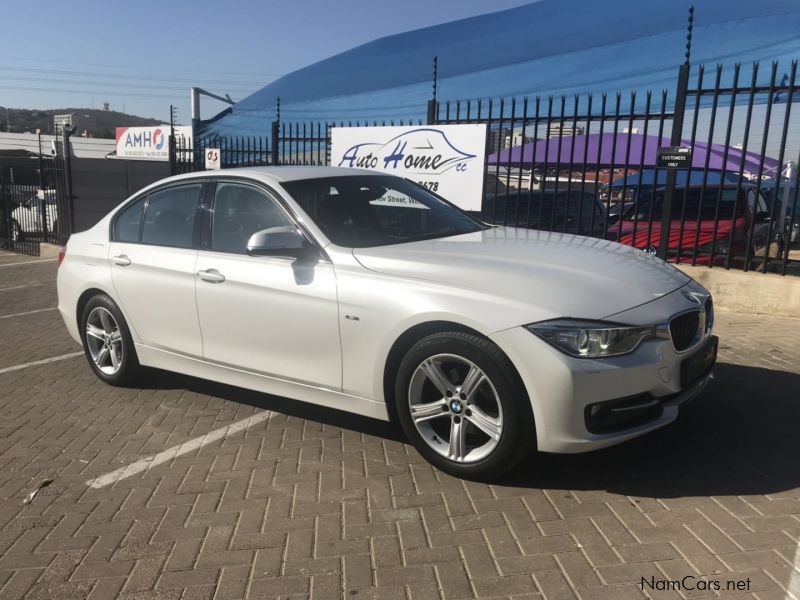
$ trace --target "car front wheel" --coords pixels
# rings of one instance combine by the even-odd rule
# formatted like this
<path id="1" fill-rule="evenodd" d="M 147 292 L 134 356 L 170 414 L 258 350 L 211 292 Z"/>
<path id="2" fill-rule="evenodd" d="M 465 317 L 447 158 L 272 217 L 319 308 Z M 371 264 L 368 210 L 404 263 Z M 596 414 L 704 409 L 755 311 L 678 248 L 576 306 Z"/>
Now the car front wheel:
<path id="1" fill-rule="evenodd" d="M 486 479 L 495 477 L 518 463 L 533 446 L 535 435 L 532 413 L 527 395 L 517 374 L 509 360 L 494 343 L 477 335 L 459 332 L 444 332 L 430 335 L 417 342 L 407 353 L 398 370 L 395 393 L 398 418 L 408 438 L 426 459 L 444 472 L 469 479 Z"/>
<path id="2" fill-rule="evenodd" d="M 89 363 L 98 378 L 111 385 L 122 386 L 132 384 L 139 374 L 140 368 L 129 329 L 119 309 L 110 297 L 103 293 L 90 298 L 83 311 L 81 321 L 84 350 Z"/>

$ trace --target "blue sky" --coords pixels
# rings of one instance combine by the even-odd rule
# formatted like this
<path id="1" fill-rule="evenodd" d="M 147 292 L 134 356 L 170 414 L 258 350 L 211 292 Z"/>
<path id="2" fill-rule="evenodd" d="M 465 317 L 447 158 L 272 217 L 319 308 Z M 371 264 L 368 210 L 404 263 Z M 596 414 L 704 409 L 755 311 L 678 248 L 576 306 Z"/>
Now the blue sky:
<path id="1" fill-rule="evenodd" d="M 326 57 L 383 36 L 525 4 L 531 0 L 341 0 L 294 0 L 289 2 L 242 0 L 138 0 L 125 2 L 112 0 L 38 0 L 4 0 L 0 41 L 0 106 L 28 108 L 100 107 L 107 100 L 113 109 L 167 120 L 170 103 L 178 105 L 180 121 L 189 121 L 188 88 L 194 84 L 239 100 L 279 76 Z M 206 98 L 201 106 L 204 119 L 225 107 Z"/>

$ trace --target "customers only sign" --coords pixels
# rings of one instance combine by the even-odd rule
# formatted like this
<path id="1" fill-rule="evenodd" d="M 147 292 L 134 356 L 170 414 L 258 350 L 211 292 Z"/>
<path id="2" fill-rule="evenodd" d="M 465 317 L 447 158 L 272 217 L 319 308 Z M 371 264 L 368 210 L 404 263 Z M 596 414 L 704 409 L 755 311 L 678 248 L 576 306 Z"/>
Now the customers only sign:
<path id="1" fill-rule="evenodd" d="M 369 169 L 410 179 L 429 189 L 465 210 L 481 210 L 486 140 L 486 124 L 453 125 L 365 127 L 334 127 L 331 134 L 331 166 Z"/>

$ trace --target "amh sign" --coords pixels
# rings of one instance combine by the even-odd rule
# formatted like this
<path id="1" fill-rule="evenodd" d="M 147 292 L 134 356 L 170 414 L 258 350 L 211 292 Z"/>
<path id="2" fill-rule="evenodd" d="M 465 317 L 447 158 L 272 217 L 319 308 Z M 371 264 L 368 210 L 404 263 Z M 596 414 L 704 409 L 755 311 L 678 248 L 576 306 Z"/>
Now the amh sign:
<path id="1" fill-rule="evenodd" d="M 470 210 L 481 210 L 483 175 L 485 160 L 486 124 L 462 124 L 456 125 L 362 127 L 334 127 L 331 134 L 331 166 L 369 169 L 410 179 L 440 195 L 463 209 Z"/>
<path id="2" fill-rule="evenodd" d="M 168 140 L 170 132 L 169 124 L 152 127 L 116 127 L 116 154 L 118 158 L 153 160 L 169 160 L 169 145 Z M 187 144 L 191 146 L 192 127 L 187 126 L 175 127 L 175 136 L 187 138 Z"/>

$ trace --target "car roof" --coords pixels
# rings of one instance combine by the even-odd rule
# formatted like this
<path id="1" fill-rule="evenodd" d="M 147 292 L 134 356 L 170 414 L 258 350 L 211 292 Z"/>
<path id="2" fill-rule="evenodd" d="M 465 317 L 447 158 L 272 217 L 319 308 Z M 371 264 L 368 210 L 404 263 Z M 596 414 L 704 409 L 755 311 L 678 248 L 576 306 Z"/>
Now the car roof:
<path id="1" fill-rule="evenodd" d="M 200 178 L 217 178 L 229 176 L 241 176 L 259 180 L 269 183 L 313 179 L 328 177 L 335 177 L 359 175 L 379 175 L 383 174 L 372 170 L 339 167 L 317 166 L 267 166 L 263 167 L 241 167 L 210 171 L 200 171 L 174 176 L 163 180 L 158 183 Z"/>

